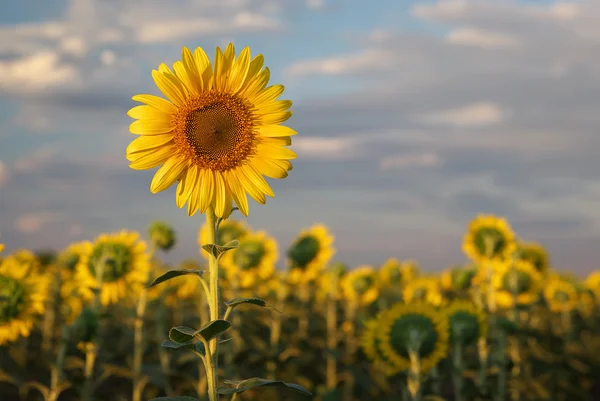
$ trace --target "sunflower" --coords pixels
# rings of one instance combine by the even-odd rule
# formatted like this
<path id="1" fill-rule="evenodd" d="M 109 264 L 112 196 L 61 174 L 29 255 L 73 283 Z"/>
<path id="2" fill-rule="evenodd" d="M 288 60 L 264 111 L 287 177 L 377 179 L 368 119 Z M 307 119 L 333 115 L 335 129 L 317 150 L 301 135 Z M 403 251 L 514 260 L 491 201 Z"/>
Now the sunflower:
<path id="1" fill-rule="evenodd" d="M 600 297 L 600 271 L 592 271 L 587 277 L 584 282 L 584 286 L 589 289 L 593 291 L 595 293 L 596 297 Z"/>
<path id="2" fill-rule="evenodd" d="M 466 267 L 458 266 L 447 269 L 443 272 L 441 278 L 441 285 L 444 290 L 454 292 L 460 294 L 464 293 L 469 290 L 469 289 L 473 283 L 473 279 L 477 273 L 476 269 L 472 267 Z"/>
<path id="3" fill-rule="evenodd" d="M 384 289 L 400 290 L 407 280 L 403 275 L 402 266 L 403 268 L 402 262 L 395 258 L 388 258 L 378 270 L 378 279 L 380 286 Z"/>
<path id="4" fill-rule="evenodd" d="M 231 251 L 224 254 L 221 260 L 226 276 L 231 283 L 235 278 L 240 289 L 247 289 L 253 286 L 258 280 L 263 281 L 268 280 L 273 274 L 275 270 L 275 265 L 278 258 L 278 249 L 276 240 L 263 231 L 253 233 L 249 233 L 240 241 L 239 246 Z"/>
<path id="5" fill-rule="evenodd" d="M 155 83 L 168 100 L 150 95 L 135 95 L 132 99 L 144 104 L 130 109 L 127 115 L 137 120 L 130 125 L 131 133 L 141 135 L 128 146 L 126 154 L 132 169 L 140 170 L 151 169 L 161 165 L 150 185 L 151 192 L 156 193 L 165 190 L 177 181 L 176 204 L 181 208 L 187 202 L 190 217 L 199 210 L 202 214 L 211 206 L 218 217 L 227 218 L 232 211 L 232 200 L 244 215 L 248 215 L 247 193 L 256 201 L 262 204 L 266 202 L 265 195 L 273 197 L 273 191 L 263 177 L 285 178 L 292 167 L 290 161 L 297 155 L 285 146 L 291 145 L 291 136 L 297 134 L 293 129 L 280 125 L 292 115 L 290 100 L 276 100 L 285 88 L 281 85 L 267 86 L 270 76 L 269 68 L 263 68 L 264 57 L 260 54 L 252 59 L 249 47 L 244 48 L 236 59 L 234 45 L 229 43 L 224 52 L 217 46 L 213 66 L 202 48 L 196 48 L 194 54 L 184 46 L 181 60 L 174 63 L 172 70 L 163 63 L 152 74 Z"/>
<path id="6" fill-rule="evenodd" d="M 0 253 L 2 253 L 5 247 L 5 244 L 1 243 L 0 244 Z"/>
<path id="7" fill-rule="evenodd" d="M 76 279 L 80 282 L 81 292 L 85 299 L 92 299 L 93 291 L 99 284 L 96 278 L 96 270 L 100 263 L 104 260 L 104 267 L 100 292 L 100 300 L 103 305 L 109 305 L 117 302 L 133 292 L 140 290 L 147 281 L 150 264 L 149 256 L 146 252 L 146 243 L 139 240 L 139 233 L 124 230 L 118 233 L 104 234 L 100 235 L 93 244 L 86 244 L 86 250 L 82 255 L 76 268 Z"/>
<path id="8" fill-rule="evenodd" d="M 365 322 L 363 334 L 360 339 L 360 344 L 365 354 L 374 364 L 374 366 L 388 376 L 392 376 L 396 374 L 401 370 L 394 366 L 386 356 L 382 352 L 380 348 L 380 341 L 377 337 L 377 332 L 378 334 L 382 313 L 375 319 Z"/>
<path id="9" fill-rule="evenodd" d="M 366 265 L 362 265 L 348 272 L 343 278 L 341 282 L 341 286 L 343 291 L 344 297 L 351 302 L 358 306 L 365 306 L 374 302 L 377 298 L 379 294 L 379 291 L 377 283 L 377 272 L 370 266 Z"/>
<path id="10" fill-rule="evenodd" d="M 471 302 L 463 300 L 455 300 L 442 311 L 449 318 L 450 336 L 450 342 L 454 344 L 458 343 L 465 346 L 476 344 L 479 338 L 485 338 L 487 331 L 487 320 L 485 314 Z"/>
<path id="11" fill-rule="evenodd" d="M 231 241 L 236 240 L 241 240 L 249 231 L 248 227 L 241 221 L 229 220 L 225 220 L 220 223 L 216 239 L 215 238 L 216 245 L 222 246 Z M 209 253 L 201 247 L 209 243 L 209 227 L 205 222 L 200 230 L 198 237 L 198 244 L 200 248 L 200 254 L 208 260 Z"/>
<path id="12" fill-rule="evenodd" d="M 544 289 L 543 294 L 547 304 L 551 311 L 556 312 L 567 312 L 576 308 L 578 304 L 579 300 L 578 301 L 579 295 L 576 286 L 570 281 L 562 279 L 556 275 L 549 278 L 544 285 Z"/>
<path id="13" fill-rule="evenodd" d="M 288 250 L 287 255 L 291 263 L 290 280 L 291 283 L 310 282 L 316 279 L 319 274 L 325 267 L 335 252 L 333 245 L 334 237 L 330 234 L 324 225 L 315 225 L 308 229 L 303 230 Z"/>
<path id="14" fill-rule="evenodd" d="M 379 348 L 390 364 L 400 371 L 410 369 L 410 354 L 415 354 L 419 356 L 421 373 L 425 373 L 434 367 L 442 359 L 447 355 L 449 335 L 448 319 L 438 311 L 430 304 L 422 302 L 404 304 L 400 303 L 396 304 L 388 311 L 382 315 L 376 336 L 379 341 Z"/>
<path id="15" fill-rule="evenodd" d="M 27 264 L 23 265 L 17 258 L 7 258 L 0 265 L 0 346 L 16 340 L 20 337 L 28 337 L 38 315 L 44 313 L 44 305 L 48 295 L 49 280 L 47 276 L 34 271 L 30 271 Z"/>
<path id="16" fill-rule="evenodd" d="M 318 290 L 316 294 L 317 298 L 322 301 L 328 298 L 338 300 L 340 300 L 342 295 L 341 285 L 341 281 L 348 271 L 348 267 L 342 262 L 336 262 L 328 267 L 323 274 L 318 277 L 317 282 Z"/>
<path id="17" fill-rule="evenodd" d="M 37 274 L 42 274 L 41 265 L 38 259 L 35 254 L 31 251 L 26 249 L 17 249 L 6 257 L 5 259 L 13 259 L 19 268 L 25 270 L 25 274 L 30 271 Z"/>
<path id="18" fill-rule="evenodd" d="M 515 236 L 510 226 L 506 220 L 492 215 L 478 215 L 470 224 L 467 234 L 465 235 L 462 248 L 464 253 L 469 257 L 476 262 L 481 262 L 485 260 L 502 260 L 509 259 L 516 249 Z"/>
<path id="19" fill-rule="evenodd" d="M 419 277 L 413 280 L 406 285 L 403 291 L 403 297 L 405 302 L 424 301 L 437 306 L 441 304 L 443 299 L 441 291 L 440 281 L 437 278 L 424 276 L 425 277 Z"/>
<path id="20" fill-rule="evenodd" d="M 545 274 L 549 267 L 549 259 L 548 254 L 546 250 L 542 245 L 532 242 L 517 243 L 517 258 L 530 262 L 536 269 L 539 273 Z"/>
<path id="21" fill-rule="evenodd" d="M 498 306 L 507 308 L 511 308 L 517 305 L 529 305 L 538 301 L 542 283 L 542 276 L 531 263 L 523 260 L 515 260 L 513 263 L 507 262 L 500 264 L 492 278 L 492 284 L 496 292 L 496 301 Z"/>

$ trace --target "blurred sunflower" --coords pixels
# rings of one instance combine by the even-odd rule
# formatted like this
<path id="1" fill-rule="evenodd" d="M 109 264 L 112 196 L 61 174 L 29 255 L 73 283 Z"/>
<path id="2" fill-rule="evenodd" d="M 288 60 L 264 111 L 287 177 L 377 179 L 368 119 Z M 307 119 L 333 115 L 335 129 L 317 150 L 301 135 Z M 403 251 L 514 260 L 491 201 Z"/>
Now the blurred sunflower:
<path id="1" fill-rule="evenodd" d="M 216 238 L 215 240 L 216 244 L 222 246 L 231 241 L 236 240 L 240 241 L 243 237 L 249 233 L 249 228 L 241 221 L 229 220 L 225 220 L 220 223 Z M 201 255 L 208 260 L 209 253 L 202 248 L 202 246 L 209 243 L 209 227 L 205 222 L 201 228 L 198 237 L 198 243 Z"/>
<path id="2" fill-rule="evenodd" d="M 342 278 L 341 285 L 345 299 L 353 303 L 358 306 L 366 306 L 374 302 L 377 298 L 379 294 L 379 291 L 377 283 L 377 273 L 372 266 L 363 265 L 351 270 Z"/>
<path id="3" fill-rule="evenodd" d="M 410 354 L 418 356 L 420 360 L 420 368 L 422 373 L 428 372 L 442 359 L 447 356 L 449 335 L 448 319 L 438 311 L 430 304 L 422 302 L 404 304 L 400 303 L 394 305 L 390 310 L 383 314 L 375 337 L 379 340 L 379 348 L 391 365 L 400 371 L 409 369 L 411 365 Z"/>
<path id="4" fill-rule="evenodd" d="M 5 247 L 5 244 L 0 243 L 0 253 L 2 253 Z"/>
<path id="5" fill-rule="evenodd" d="M 443 297 L 441 291 L 440 281 L 435 277 L 422 276 L 424 277 L 418 277 L 407 284 L 403 291 L 403 297 L 405 302 L 423 301 L 437 306 L 441 304 L 443 300 Z"/>
<path id="6" fill-rule="evenodd" d="M 384 289 L 401 290 L 402 286 L 407 282 L 407 278 L 403 276 L 402 263 L 398 259 L 394 258 L 388 258 L 378 270 L 378 281 L 381 288 Z"/>
<path id="7" fill-rule="evenodd" d="M 515 236 L 510 226 L 506 220 L 493 215 L 478 215 L 470 224 L 467 233 L 464 238 L 462 249 L 467 256 L 476 262 L 481 262 L 488 259 L 495 260 L 502 260 L 510 258 L 516 249 Z"/>
<path id="8" fill-rule="evenodd" d="M 596 308 L 596 296 L 595 292 L 588 288 L 583 287 L 578 289 L 578 299 L 579 301 L 577 307 L 579 311 L 582 315 L 586 317 L 590 317 L 594 312 Z"/>
<path id="9" fill-rule="evenodd" d="M 559 276 L 552 276 L 545 282 L 543 294 L 550 310 L 554 312 L 567 312 L 576 308 L 578 304 L 578 298 L 579 298 L 577 289 L 574 284 L 569 281 L 561 279 Z"/>
<path id="10" fill-rule="evenodd" d="M 587 277 L 584 282 L 585 287 L 591 290 L 595 293 L 596 297 L 599 298 L 600 296 L 600 271 L 592 271 Z"/>
<path id="11" fill-rule="evenodd" d="M 150 190 L 155 193 L 165 190 L 178 180 L 176 203 L 181 209 L 188 202 L 188 214 L 203 213 L 211 206 L 218 217 L 229 217 L 233 201 L 244 215 L 248 215 L 247 193 L 256 201 L 262 204 L 266 202 L 265 195 L 273 197 L 273 191 L 263 177 L 285 178 L 292 167 L 289 161 L 297 155 L 287 147 L 296 133 L 293 129 L 280 125 L 292 115 L 290 100 L 276 100 L 284 91 L 283 85 L 267 86 L 270 76 L 269 68 L 263 68 L 264 57 L 260 54 L 252 60 L 249 47 L 244 48 L 236 59 L 234 45 L 229 43 L 224 52 L 217 46 L 213 66 L 203 49 L 198 46 L 193 54 L 185 46 L 182 51 L 182 61 L 175 62 L 172 70 L 163 63 L 152 73 L 155 83 L 168 100 L 150 95 L 136 95 L 132 99 L 145 104 L 130 109 L 127 115 L 137 120 L 130 125 L 131 133 L 141 135 L 127 147 L 127 158 L 132 169 L 143 170 L 161 166 L 152 179 Z"/>
<path id="12" fill-rule="evenodd" d="M 170 280 L 171 286 L 164 289 L 168 291 L 168 296 L 165 297 L 165 300 L 168 305 L 174 305 L 179 301 L 195 300 L 200 297 L 204 296 L 201 281 L 196 275 L 186 275 Z M 188 259 L 181 262 L 178 267 L 179 269 L 196 270 L 202 270 L 202 266 L 196 261 L 192 259 Z"/>
<path id="13" fill-rule="evenodd" d="M 447 269 L 443 272 L 441 278 L 441 286 L 445 291 L 454 292 L 460 294 L 466 294 L 472 284 L 477 271 L 474 267 L 466 267 L 458 266 Z"/>
<path id="14" fill-rule="evenodd" d="M 80 285 L 82 294 L 85 299 L 93 299 L 93 291 L 99 284 L 96 279 L 97 269 L 100 263 L 104 261 L 100 296 L 101 304 L 106 305 L 116 303 L 127 295 L 134 293 L 142 288 L 147 282 L 148 271 L 150 267 L 150 261 L 146 249 L 146 243 L 139 240 L 139 233 L 124 230 L 118 233 L 104 234 L 100 235 L 93 244 L 86 244 L 86 250 L 82 255 L 77 266 L 76 278 Z"/>
<path id="15" fill-rule="evenodd" d="M 327 264 L 335 252 L 333 245 L 334 237 L 328 231 L 324 225 L 315 225 L 308 229 L 302 230 L 300 234 L 288 250 L 287 255 L 291 264 L 290 276 L 289 277 L 291 283 L 307 283 L 316 279 Z"/>
<path id="16" fill-rule="evenodd" d="M 341 281 L 348 271 L 348 267 L 344 263 L 338 262 L 329 266 L 317 279 L 317 299 L 322 301 L 328 298 L 339 300 L 342 298 Z"/>
<path id="17" fill-rule="evenodd" d="M 256 282 L 256 294 L 261 298 L 274 303 L 279 300 L 283 300 L 287 297 L 289 289 L 287 281 L 287 275 L 283 272 L 278 271 L 276 270 L 272 276 L 268 280 L 264 281 Z"/>
<path id="18" fill-rule="evenodd" d="M 42 273 L 41 269 L 41 265 L 38 259 L 35 254 L 31 251 L 26 249 L 18 249 L 11 253 L 12 254 L 7 255 L 5 259 L 13 259 L 19 267 L 21 269 L 25 270 L 25 274 L 30 271 L 37 274 Z"/>
<path id="19" fill-rule="evenodd" d="M 535 268 L 531 263 L 523 260 L 516 260 L 512 263 L 508 262 L 500 263 L 492 279 L 492 284 L 496 292 L 495 296 L 497 305 L 506 308 L 511 308 L 517 305 L 529 305 L 538 301 L 543 281 L 541 274 Z"/>
<path id="20" fill-rule="evenodd" d="M 548 254 L 546 250 L 542 245 L 532 242 L 522 242 L 517 244 L 517 258 L 530 262 L 536 269 L 536 270 L 542 274 L 546 273 L 549 267 L 549 259 Z"/>
<path id="21" fill-rule="evenodd" d="M 0 346 L 16 340 L 20 337 L 28 337 L 38 315 L 44 314 L 44 305 L 48 295 L 49 282 L 48 277 L 37 272 L 29 270 L 30 266 L 16 258 L 12 257 L 4 260 L 0 265 Z"/>
<path id="22" fill-rule="evenodd" d="M 413 260 L 406 260 L 401 262 L 401 272 L 404 282 L 408 282 L 412 280 L 420 275 L 420 268 L 418 262 Z"/>
<path id="23" fill-rule="evenodd" d="M 82 256 L 89 248 L 91 244 L 88 240 L 80 242 L 73 243 L 68 246 L 59 254 L 58 259 L 58 263 L 61 268 L 62 276 L 63 280 L 73 278 L 76 272 L 76 268 Z"/>
<path id="24" fill-rule="evenodd" d="M 239 288 L 244 289 L 250 288 L 258 281 L 264 281 L 269 279 L 273 274 L 275 270 L 275 265 L 278 258 L 278 249 L 276 240 L 263 231 L 253 233 L 249 233 L 241 239 L 238 248 L 224 254 L 221 260 L 227 278 L 230 282 L 237 281 Z"/>
<path id="25" fill-rule="evenodd" d="M 473 345 L 477 343 L 479 338 L 485 338 L 487 331 L 487 320 L 485 315 L 474 303 L 464 300 L 454 300 L 442 312 L 449 318 L 450 337 L 450 343 L 454 344 L 458 343 L 464 346 Z"/>
<path id="26" fill-rule="evenodd" d="M 402 369 L 395 366 L 390 361 L 382 352 L 380 348 L 380 341 L 377 336 L 381 322 L 382 313 L 375 319 L 365 322 L 363 334 L 360 339 L 360 345 L 368 359 L 372 361 L 375 367 L 385 374 L 387 376 L 392 376 L 400 372 Z"/>

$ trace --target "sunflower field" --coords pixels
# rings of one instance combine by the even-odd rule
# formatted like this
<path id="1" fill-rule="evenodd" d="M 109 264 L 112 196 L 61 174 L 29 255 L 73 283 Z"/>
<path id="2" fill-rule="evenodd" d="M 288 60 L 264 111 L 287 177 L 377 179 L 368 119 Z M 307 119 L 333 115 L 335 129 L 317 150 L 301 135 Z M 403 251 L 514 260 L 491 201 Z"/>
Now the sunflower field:
<path id="1" fill-rule="evenodd" d="M 217 49 L 212 63 L 202 48 L 182 50 L 182 60 L 169 67 L 162 63 L 151 75 L 165 98 L 143 94 L 132 96 L 140 104 L 129 110 L 131 133 L 137 135 L 124 152 L 133 170 L 158 168 L 149 186 L 155 194 L 176 184 L 176 206 L 187 207 L 187 215 L 204 214 L 207 221 L 198 229 L 198 253 L 174 266 L 163 262 L 165 253 L 177 246 L 176 231 L 167 222 L 153 222 L 145 234 L 123 229 L 53 251 L 14 250 L 0 255 L 0 401 L 143 401 L 294 400 L 351 401 L 371 400 L 442 401 L 509 400 L 594 401 L 600 388 L 600 271 L 584 279 L 553 269 L 544 246 L 519 239 L 505 219 L 492 215 L 476 215 L 467 228 L 461 248 L 469 262 L 437 274 L 423 272 L 416 261 L 389 258 L 383 265 L 353 265 L 351 261 L 335 261 L 335 238 L 330 229 L 319 223 L 301 230 L 291 245 L 283 250 L 269 233 L 249 227 L 241 217 L 249 215 L 248 195 L 260 205 L 275 194 L 264 177 L 286 179 L 296 153 L 289 149 L 296 131 L 281 124 L 291 118 L 290 100 L 276 100 L 283 92 L 283 85 L 267 86 L 270 76 L 262 55 L 252 58 L 248 47 L 236 56 L 233 44 Z"/>

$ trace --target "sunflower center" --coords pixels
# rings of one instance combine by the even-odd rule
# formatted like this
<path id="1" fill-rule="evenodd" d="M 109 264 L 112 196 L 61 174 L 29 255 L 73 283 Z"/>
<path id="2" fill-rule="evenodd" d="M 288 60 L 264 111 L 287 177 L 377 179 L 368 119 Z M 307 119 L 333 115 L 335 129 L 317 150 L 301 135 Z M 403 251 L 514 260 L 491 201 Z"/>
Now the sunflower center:
<path id="1" fill-rule="evenodd" d="M 489 255 L 493 258 L 501 256 L 507 244 L 506 240 L 503 234 L 500 230 L 492 227 L 484 227 L 479 229 L 476 233 L 474 237 L 474 244 L 477 250 L 480 255 Z M 493 248 L 489 250 L 487 249 L 486 238 L 490 238 L 493 243 Z"/>
<path id="2" fill-rule="evenodd" d="M 466 311 L 458 311 L 451 315 L 449 320 L 450 324 L 450 336 L 451 342 L 466 345 L 474 344 L 480 333 L 480 327 L 479 322 L 476 316 Z"/>
<path id="3" fill-rule="evenodd" d="M 103 282 L 114 282 L 125 276 L 131 269 L 133 260 L 133 256 L 129 248 L 125 244 L 111 242 L 107 242 L 96 245 L 90 258 L 88 264 L 89 270 L 93 277 L 96 277 L 96 269 L 101 261 L 104 260 L 103 276 L 102 278 Z"/>
<path id="4" fill-rule="evenodd" d="M 503 285 L 504 289 L 513 294 L 519 294 L 526 293 L 530 288 L 532 284 L 531 277 L 525 272 L 514 269 L 504 274 L 503 281 Z"/>
<path id="5" fill-rule="evenodd" d="M 396 353 L 400 356 L 407 359 L 409 358 L 409 352 L 415 352 L 422 358 L 427 357 L 433 353 L 436 347 L 438 336 L 433 322 L 429 317 L 419 314 L 410 313 L 399 317 L 393 324 L 390 333 L 390 344 Z"/>
<path id="6" fill-rule="evenodd" d="M 310 235 L 306 235 L 299 239 L 291 248 L 288 252 L 288 255 L 296 267 L 305 268 L 317 255 L 319 251 L 319 243 L 318 239 Z"/>
<path id="7" fill-rule="evenodd" d="M 258 266 L 266 252 L 264 245 L 261 241 L 252 240 L 250 241 L 243 241 L 235 251 L 234 262 L 240 269 L 245 271 L 250 270 Z"/>
<path id="8" fill-rule="evenodd" d="M 62 262 L 63 266 L 70 272 L 73 272 L 79 260 L 79 255 L 75 253 L 69 253 L 63 257 Z"/>
<path id="9" fill-rule="evenodd" d="M 190 99 L 186 105 L 182 106 L 174 118 L 174 140 L 181 153 L 200 168 L 223 172 L 234 168 L 246 160 L 254 150 L 256 135 L 254 129 L 254 119 L 248 105 L 235 95 L 214 90 L 210 90 L 202 93 L 198 98 Z"/>
<path id="10" fill-rule="evenodd" d="M 244 231 L 238 227 L 233 225 L 220 225 L 217 236 L 217 244 L 222 246 L 231 241 L 237 239 L 243 235 Z"/>
<path id="11" fill-rule="evenodd" d="M 6 323 L 19 316 L 25 306 L 26 297 L 25 296 L 25 289 L 19 281 L 10 277 L 4 276 L 0 276 L 0 324 Z"/>
<path id="12" fill-rule="evenodd" d="M 371 275 L 363 275 L 365 276 L 357 277 L 352 283 L 352 285 L 357 294 L 361 295 L 368 291 L 370 289 L 374 282 L 374 277 Z"/>

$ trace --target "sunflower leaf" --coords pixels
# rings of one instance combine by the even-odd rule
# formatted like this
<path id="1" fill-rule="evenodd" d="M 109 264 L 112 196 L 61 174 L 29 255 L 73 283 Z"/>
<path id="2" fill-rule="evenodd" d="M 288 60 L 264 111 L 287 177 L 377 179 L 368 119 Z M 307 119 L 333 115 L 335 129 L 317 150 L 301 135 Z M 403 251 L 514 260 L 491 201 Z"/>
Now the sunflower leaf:
<path id="1" fill-rule="evenodd" d="M 217 394 L 229 395 L 260 387 L 267 387 L 265 386 L 274 387 L 289 388 L 309 397 L 313 394 L 300 385 L 287 383 L 282 381 L 262 379 L 263 378 L 252 378 L 238 382 L 230 381 L 226 381 L 226 383 L 236 386 L 232 388 L 224 387 L 217 387 Z"/>
<path id="2" fill-rule="evenodd" d="M 237 248 L 239 244 L 239 240 L 233 240 L 223 245 L 207 244 L 202 246 L 203 249 L 212 255 L 218 260 L 224 253 L 230 250 Z"/>
<path id="3" fill-rule="evenodd" d="M 262 300 L 263 299 L 257 298 L 252 297 L 250 298 L 238 297 L 226 302 L 225 301 L 225 305 L 232 308 L 237 306 L 241 304 L 247 303 L 263 307 L 266 307 L 267 305 L 266 301 Z"/>
<path id="4" fill-rule="evenodd" d="M 180 344 L 185 344 L 193 340 L 196 334 L 196 330 L 189 327 L 183 326 L 178 326 L 170 329 L 169 334 L 169 339 L 174 342 Z"/>
<path id="5" fill-rule="evenodd" d="M 187 275 L 194 274 L 200 277 L 202 277 L 204 270 L 179 269 L 170 270 L 156 278 L 150 284 L 145 287 L 150 288 L 164 282 L 176 277 Z"/>
<path id="6" fill-rule="evenodd" d="M 200 329 L 193 333 L 194 336 L 199 335 L 206 341 L 210 341 L 213 338 L 217 336 L 231 327 L 231 323 L 225 320 L 215 320 L 210 322 L 209 322 Z"/>
<path id="7" fill-rule="evenodd" d="M 185 348 L 205 356 L 205 348 L 203 342 L 198 342 L 190 341 L 183 343 L 178 343 L 171 340 L 164 340 L 161 344 L 162 347 L 167 348 L 176 349 L 180 349 Z"/>

